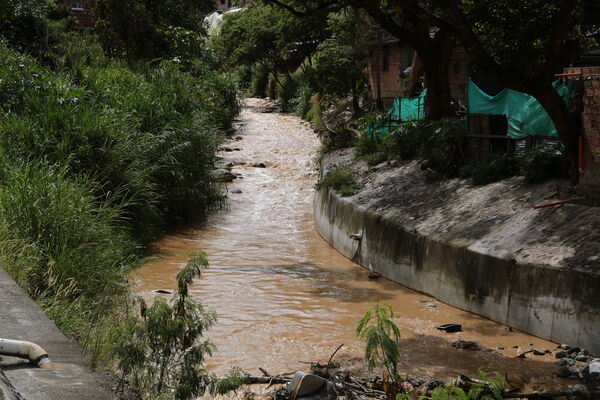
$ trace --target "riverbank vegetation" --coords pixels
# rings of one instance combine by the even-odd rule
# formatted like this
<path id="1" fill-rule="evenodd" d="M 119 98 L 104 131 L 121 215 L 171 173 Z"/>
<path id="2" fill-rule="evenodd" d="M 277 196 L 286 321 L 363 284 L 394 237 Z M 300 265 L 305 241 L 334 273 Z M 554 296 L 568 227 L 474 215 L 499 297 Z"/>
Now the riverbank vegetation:
<path id="1" fill-rule="evenodd" d="M 564 102 L 551 85 L 556 71 L 574 61 L 597 40 L 597 23 L 590 16 L 599 14 L 594 2 L 585 1 L 576 7 L 555 3 L 546 5 L 547 13 L 530 13 L 530 9 L 537 9 L 537 0 L 503 8 L 502 18 L 518 23 L 527 15 L 528 23 L 508 32 L 495 15 L 489 15 L 489 7 L 468 2 L 455 7 L 437 2 L 422 6 L 381 7 L 380 2 L 350 4 L 342 1 L 321 1 L 269 0 L 250 4 L 244 11 L 227 15 L 221 30 L 211 38 L 211 44 L 229 67 L 237 72 L 241 83 L 250 95 L 276 99 L 283 108 L 311 121 L 323 140 L 323 152 L 356 145 L 358 156 L 371 164 L 394 159 L 425 159 L 426 167 L 446 175 L 471 178 L 474 184 L 485 184 L 517 174 L 525 175 L 527 182 L 536 183 L 553 178 L 576 178 L 574 144 L 577 138 L 571 132 L 578 132 Z M 545 145 L 522 152 L 478 157 L 464 153 L 462 146 L 467 129 L 464 115 L 457 115 L 457 99 L 451 99 L 448 66 L 454 63 L 455 74 L 460 66 L 453 57 L 459 47 L 454 43 L 462 43 L 469 61 L 468 73 L 486 74 L 500 86 L 529 94 L 543 105 L 556 127 L 561 146 Z M 420 61 L 398 72 L 398 87 L 404 87 L 408 98 L 407 75 L 412 68 L 421 68 L 424 75 L 423 89 L 427 89 L 425 121 L 402 124 L 389 132 L 376 135 L 359 122 L 367 115 L 386 119 L 381 97 L 381 84 L 372 69 L 381 69 L 389 75 L 389 68 L 397 68 L 398 60 L 377 61 L 382 50 L 393 40 L 413 48 Z M 514 70 L 508 60 L 522 53 L 530 54 L 519 71 Z M 558 14 L 571 16 L 560 20 L 561 30 L 549 29 Z M 260 47 L 264 52 L 256 52 L 257 43 L 270 43 Z M 446 129 L 451 125 L 459 126 L 462 122 L 462 129 Z M 375 151 L 365 151 L 364 146 L 372 147 Z M 442 19 L 426 16 L 443 15 Z M 400 57 L 395 52 L 388 57 Z"/>
<path id="2" fill-rule="evenodd" d="M 175 34 L 164 35 L 161 47 L 143 48 L 148 39 L 141 33 L 127 41 L 114 39 L 129 22 L 105 13 L 100 36 L 75 32 L 73 18 L 53 2 L 30 0 L 26 6 L 19 1 L 9 1 L 0 7 L 0 252 L 1 265 L 45 310 L 61 330 L 79 340 L 93 364 L 112 364 L 111 335 L 135 311 L 127 275 L 141 260 L 145 245 L 157 238 L 166 227 L 218 206 L 222 200 L 219 187 L 212 179 L 216 150 L 230 128 L 241 107 L 235 82 L 231 75 L 218 73 L 219 65 L 208 48 L 199 22 L 176 24 L 181 13 L 189 13 L 187 21 L 196 20 L 197 2 L 193 6 L 172 8 L 167 16 L 145 4 L 143 16 L 160 14 L 164 25 L 170 22 Z M 149 309 L 150 316 L 166 308 L 160 304 Z M 195 355 L 192 343 L 180 348 Z M 99 4 L 114 11 L 110 1 Z M 184 296 L 181 287 L 177 296 Z"/>

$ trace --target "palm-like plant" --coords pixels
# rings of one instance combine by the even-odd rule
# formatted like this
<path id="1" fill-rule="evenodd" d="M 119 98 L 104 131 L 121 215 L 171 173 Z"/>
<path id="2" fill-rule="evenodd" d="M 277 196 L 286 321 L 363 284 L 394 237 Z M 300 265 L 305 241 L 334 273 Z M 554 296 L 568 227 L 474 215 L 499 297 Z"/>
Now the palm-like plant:
<path id="1" fill-rule="evenodd" d="M 397 365 L 400 358 L 400 349 L 399 345 L 400 335 L 399 329 L 393 321 L 394 315 L 392 308 L 389 304 L 381 305 L 377 304 L 372 309 L 368 310 L 359 323 L 356 329 L 357 336 L 365 342 L 365 359 L 368 364 L 369 371 L 372 371 L 375 367 L 380 366 L 384 368 L 393 383 L 398 387 L 400 383 L 401 378 L 397 370 Z"/>

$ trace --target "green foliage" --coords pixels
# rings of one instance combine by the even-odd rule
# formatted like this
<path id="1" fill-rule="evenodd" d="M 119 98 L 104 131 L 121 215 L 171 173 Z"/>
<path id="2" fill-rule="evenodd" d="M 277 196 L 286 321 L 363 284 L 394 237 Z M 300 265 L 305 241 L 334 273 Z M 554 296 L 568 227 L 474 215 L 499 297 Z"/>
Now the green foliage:
<path id="1" fill-rule="evenodd" d="M 43 58 L 55 43 L 57 33 L 71 25 L 73 21 L 64 7 L 56 5 L 56 1 L 50 0 L 1 0 L 0 5 L 0 37 L 4 38 L 12 47 L 24 52 Z"/>
<path id="2" fill-rule="evenodd" d="M 387 304 L 382 306 L 378 305 L 367 311 L 359 323 L 356 329 L 357 336 L 365 342 L 365 358 L 370 372 L 376 367 L 381 367 L 385 369 L 393 383 L 398 386 L 401 382 L 401 378 L 397 370 L 397 365 L 400 359 L 400 348 L 399 343 L 400 337 L 400 333 L 399 329 L 393 321 L 394 315 L 391 305 Z"/>
<path id="3" fill-rule="evenodd" d="M 69 51 L 64 53 L 65 66 L 76 65 L 78 78 L 77 83 L 66 74 L 57 74 L 46 71 L 30 59 L 0 45 L 0 72 L 3 76 L 0 87 L 0 144 L 8 158 L 16 160 L 45 160 L 54 164 L 67 166 L 70 174 L 84 174 L 97 182 L 96 194 L 101 197 L 109 195 L 115 200 L 127 203 L 125 207 L 135 233 L 144 241 L 153 239 L 167 222 L 184 218 L 196 210 L 209 207 L 219 200 L 218 190 L 212 183 L 210 171 L 214 162 L 214 154 L 221 137 L 221 130 L 228 129 L 241 107 L 236 86 L 231 76 L 196 70 L 197 77 L 183 72 L 178 64 L 164 61 L 157 67 L 135 73 L 123 65 L 86 52 Z"/>
<path id="4" fill-rule="evenodd" d="M 427 127 L 430 131 L 429 135 L 425 137 L 425 141 L 421 144 L 419 154 L 423 159 L 427 160 L 429 168 L 449 176 L 454 176 L 457 172 L 463 161 L 460 155 L 460 145 L 466 134 L 465 121 L 457 119 L 442 119 L 444 120 L 432 121 Z"/>
<path id="5" fill-rule="evenodd" d="M 564 146 L 560 145 L 543 145 L 525 151 L 523 155 L 519 156 L 517 160 L 518 167 L 528 183 L 540 183 L 550 179 L 561 178 L 566 178 L 568 175 L 568 160 L 566 156 Z"/>
<path id="6" fill-rule="evenodd" d="M 98 18 L 97 29 L 105 49 L 112 56 L 126 57 L 132 60 L 177 57 L 193 58 L 201 55 L 204 48 L 205 33 L 202 24 L 202 16 L 211 11 L 214 5 L 210 0 L 179 1 L 175 0 L 152 1 L 134 0 L 98 0 L 96 6 L 96 11 Z"/>
<path id="7" fill-rule="evenodd" d="M 0 221 L 3 226 L 10 227 L 4 236 L 5 240 L 21 243 L 23 250 L 13 254 L 4 254 L 7 270 L 30 292 L 41 292 L 52 290 L 51 280 L 64 283 L 73 282 L 73 291 L 84 297 L 92 297 L 101 290 L 111 290 L 116 286 L 123 284 L 123 263 L 132 250 L 133 244 L 124 231 L 116 226 L 121 211 L 108 203 L 99 203 L 93 194 L 92 187 L 83 179 L 69 179 L 65 168 L 58 169 L 46 164 L 21 164 L 3 163 L 0 184 Z"/>
<path id="8" fill-rule="evenodd" d="M 256 63 L 252 68 L 251 88 L 251 92 L 252 96 L 259 97 L 266 97 L 267 93 L 266 92 L 269 79 L 269 69 L 265 64 L 261 63 Z"/>
<path id="9" fill-rule="evenodd" d="M 321 114 L 322 112 L 320 99 L 318 95 L 314 95 L 309 101 L 310 103 L 310 107 L 306 114 L 306 119 L 312 123 L 313 127 L 316 131 L 321 131 L 324 125 Z M 348 147 L 349 143 L 345 143 L 344 147 Z M 327 145 L 326 143 L 323 144 Z"/>
<path id="10" fill-rule="evenodd" d="M 420 158 L 426 160 L 428 168 L 449 176 L 456 174 L 463 161 L 460 155 L 459 147 L 466 133 L 463 121 L 458 119 L 447 119 L 434 121 L 412 121 L 399 124 L 389 134 L 371 136 L 366 133 L 361 136 L 356 143 L 356 156 L 372 165 L 388 160 Z"/>
<path id="11" fill-rule="evenodd" d="M 275 68 L 271 69 L 280 72 L 287 71 L 286 64 L 284 57 L 293 55 L 300 62 L 317 47 L 314 41 L 320 41 L 324 34 L 325 27 L 324 18 L 319 16 L 309 16 L 305 18 L 298 18 L 280 7 L 265 5 L 260 2 L 253 2 L 242 12 L 234 13 L 226 15 L 220 33 L 212 39 L 212 45 L 220 56 L 224 58 L 230 66 L 247 65 L 253 65 L 257 62 L 265 62 Z"/>
<path id="12" fill-rule="evenodd" d="M 517 167 L 515 158 L 511 155 L 504 154 L 500 155 L 495 155 L 483 160 L 475 159 L 460 169 L 460 176 L 465 177 L 471 177 L 474 185 L 483 185 L 512 177 L 517 174 Z"/>
<path id="13" fill-rule="evenodd" d="M 79 340 L 92 362 L 112 363 L 107 347 L 114 329 L 128 316 L 131 305 L 127 275 L 139 262 L 140 245 L 156 238 L 168 224 L 219 204 L 222 194 L 210 175 L 219 142 L 241 106 L 233 76 L 216 73 L 209 61 L 200 60 L 157 62 L 152 66 L 140 64 L 134 68 L 106 57 L 92 35 L 57 44 L 48 58 L 54 69 L 50 70 L 30 56 L 19 53 L 0 40 L 0 224 L 0 263 L 43 308 L 60 329 Z M 191 346 L 182 353 L 151 362 L 177 358 L 180 368 L 169 373 L 180 399 L 202 386 L 204 377 L 193 372 L 208 348 Z M 167 307 L 192 310 L 188 316 L 197 323 L 201 316 L 183 293 L 177 302 L 165 306 L 158 304 L 150 311 L 154 321 L 169 321 Z M 201 332 L 184 324 L 187 330 L 183 340 Z M 183 283 L 192 279 L 183 275 Z M 171 315 L 177 325 L 181 321 Z"/>
<path id="14" fill-rule="evenodd" d="M 342 196 L 350 196 L 355 194 L 358 190 L 358 185 L 355 180 L 353 172 L 350 168 L 339 168 L 328 173 L 317 183 L 316 187 L 317 189 L 332 188 L 337 191 L 339 191 Z"/>
<path id="15" fill-rule="evenodd" d="M 432 400 L 499 400 L 503 399 L 502 393 L 504 393 L 505 383 L 504 379 L 501 374 L 497 372 L 491 373 L 487 373 L 482 369 L 478 369 L 478 383 L 473 383 L 467 392 L 461 388 L 448 383 L 444 385 L 434 388 L 429 399 Z M 396 400 L 408 400 L 415 397 L 407 393 L 401 393 L 396 396 Z M 427 397 L 422 397 L 419 399 L 424 399 Z"/>
<path id="16" fill-rule="evenodd" d="M 330 36 L 320 43 L 313 57 L 315 80 L 318 85 L 318 91 L 326 95 L 341 97 L 357 91 L 359 86 L 365 85 L 364 62 L 367 56 L 365 43 L 375 39 L 367 18 L 360 11 L 350 8 L 345 8 L 337 12 L 330 14 L 327 21 L 327 26 Z"/>
<path id="17" fill-rule="evenodd" d="M 223 395 L 235 390 L 246 384 L 247 379 L 247 374 L 239 368 L 233 367 L 229 372 L 225 378 L 219 379 L 214 378 L 213 381 L 212 394 Z"/>
<path id="18" fill-rule="evenodd" d="M 569 13 L 569 18 L 559 21 L 568 26 L 565 40 L 560 44 L 562 60 L 553 60 L 548 57 L 551 55 L 550 46 L 554 34 L 557 29 L 556 19 L 561 17 L 557 14 L 561 4 L 560 0 L 529 0 L 525 1 L 513 0 L 466 0 L 461 3 L 461 7 L 468 17 L 474 31 L 491 56 L 503 66 L 512 69 L 517 70 L 525 76 L 533 76 L 546 69 L 549 62 L 562 62 L 568 65 L 568 60 L 578 56 L 593 43 L 586 36 L 592 29 L 584 18 L 588 12 L 587 7 L 591 11 L 594 6 L 592 1 L 579 2 L 574 11 Z M 515 60 L 515 54 L 520 54 L 519 60 Z M 592 24 L 598 26 L 597 20 Z"/>
<path id="19" fill-rule="evenodd" d="M 214 313 L 205 311 L 202 304 L 189 295 L 189 287 L 195 278 L 200 276 L 202 269 L 208 267 L 208 261 L 205 253 L 201 252 L 191 255 L 190 260 L 177 276 L 178 288 L 170 301 L 157 298 L 149 309 L 142 308 L 142 319 L 130 316 L 115 332 L 111 352 L 118 361 L 119 367 L 123 372 L 122 379 L 128 379 L 132 387 L 150 398 L 155 398 L 167 394 L 178 400 L 187 400 L 202 395 L 210 383 L 210 379 L 203 367 L 205 357 L 215 352 L 215 346 L 208 340 L 201 341 L 204 331 L 214 324 L 216 317 Z"/>

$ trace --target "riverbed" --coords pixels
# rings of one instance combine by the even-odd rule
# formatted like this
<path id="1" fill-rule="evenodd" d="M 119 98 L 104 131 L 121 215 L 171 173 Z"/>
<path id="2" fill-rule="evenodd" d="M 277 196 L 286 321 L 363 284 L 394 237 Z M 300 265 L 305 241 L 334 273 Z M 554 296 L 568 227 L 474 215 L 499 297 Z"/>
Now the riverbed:
<path id="1" fill-rule="evenodd" d="M 534 349 L 555 350 L 556 344 L 517 331 L 450 306 L 386 280 L 368 280 L 368 271 L 340 255 L 314 231 L 312 207 L 314 186 L 318 178 L 316 162 L 320 145 L 319 139 L 307 123 L 292 115 L 275 112 L 266 100 L 248 98 L 234 137 L 219 154 L 236 165 L 231 170 L 240 176 L 225 187 L 228 198 L 224 209 L 168 234 L 152 246 L 152 259 L 133 273 L 139 294 L 148 300 L 156 296 L 155 289 L 174 290 L 175 276 L 186 262 L 188 253 L 200 250 L 208 252 L 210 266 L 191 288 L 192 293 L 209 309 L 217 312 L 218 322 L 207 334 L 219 349 L 207 363 L 207 369 L 223 374 L 234 365 L 256 374 L 258 367 L 264 367 L 274 374 L 305 368 L 308 362 L 318 361 L 325 362 L 339 345 L 344 345 L 335 358 L 363 371 L 364 345 L 356 338 L 355 327 L 367 309 L 378 303 L 389 303 L 395 311 L 395 320 L 401 331 L 402 359 L 398 369 L 403 373 L 419 377 L 451 377 L 461 373 L 473 376 L 480 366 L 505 373 L 517 384 L 536 378 L 553 376 L 553 355 L 535 356 L 529 353 L 526 359 L 516 358 L 519 353 Z M 482 346 L 480 351 L 455 349 L 450 343 L 459 339 L 474 340 Z M 445 323 L 461 323 L 463 332 L 445 333 L 434 328 Z"/>

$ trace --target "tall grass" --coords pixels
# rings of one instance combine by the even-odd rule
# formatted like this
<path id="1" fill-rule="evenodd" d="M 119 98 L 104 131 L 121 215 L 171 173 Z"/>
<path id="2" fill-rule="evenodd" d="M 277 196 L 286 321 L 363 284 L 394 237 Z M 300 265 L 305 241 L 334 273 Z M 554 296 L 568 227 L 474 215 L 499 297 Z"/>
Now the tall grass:
<path id="1" fill-rule="evenodd" d="M 0 40 L 0 263 L 43 308 L 61 329 L 79 339 L 94 360 L 104 357 L 111 331 L 127 315 L 132 304 L 126 275 L 138 262 L 143 245 L 156 238 L 167 225 L 217 205 L 221 199 L 220 189 L 209 174 L 215 163 L 215 151 L 240 110 L 237 89 L 231 76 L 220 74 L 200 62 L 184 68 L 180 62 L 172 61 L 132 67 L 105 57 L 91 37 L 79 45 L 64 45 L 54 59 L 53 70 L 47 69 L 32 58 L 19 53 Z"/>

